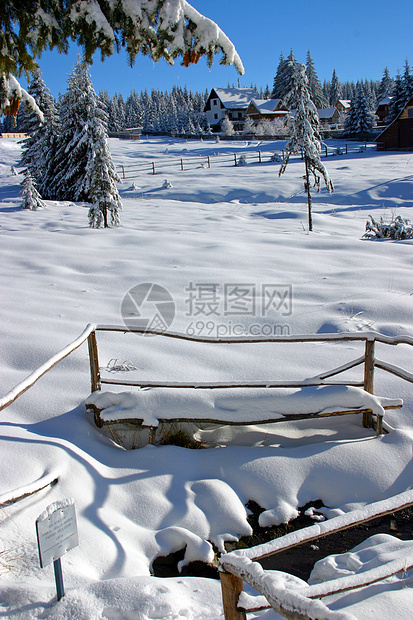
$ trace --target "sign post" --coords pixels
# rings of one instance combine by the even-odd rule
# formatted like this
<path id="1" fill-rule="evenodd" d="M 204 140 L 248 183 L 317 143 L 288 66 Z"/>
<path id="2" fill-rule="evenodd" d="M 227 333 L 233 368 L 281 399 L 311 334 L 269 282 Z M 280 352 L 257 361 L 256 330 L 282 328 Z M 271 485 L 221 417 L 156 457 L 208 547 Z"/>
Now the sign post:
<path id="1" fill-rule="evenodd" d="M 41 569 L 48 565 L 53 561 L 57 596 L 58 602 L 64 595 L 64 588 L 62 571 L 60 558 L 66 553 L 78 545 L 78 537 L 75 507 L 73 500 L 67 499 L 49 505 L 43 513 L 36 519 L 36 529 Z"/>

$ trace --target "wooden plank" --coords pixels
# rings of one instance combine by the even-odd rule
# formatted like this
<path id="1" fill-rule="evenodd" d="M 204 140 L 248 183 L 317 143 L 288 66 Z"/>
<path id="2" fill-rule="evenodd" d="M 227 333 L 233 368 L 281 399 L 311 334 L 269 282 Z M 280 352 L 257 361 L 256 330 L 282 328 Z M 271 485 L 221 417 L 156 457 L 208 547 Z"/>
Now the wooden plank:
<path id="1" fill-rule="evenodd" d="M 98 351 L 96 337 L 96 332 L 94 331 L 89 334 L 88 338 L 89 356 L 90 365 L 91 385 L 91 389 L 92 393 L 96 391 L 101 389 L 100 373 L 99 366 L 98 355 Z"/>
<path id="2" fill-rule="evenodd" d="M 312 387 L 334 385 L 342 385 L 363 387 L 363 382 L 336 382 L 332 383 L 321 381 L 287 381 L 253 382 L 245 383 L 241 382 L 223 383 L 173 382 L 169 383 L 165 382 L 131 380 L 125 379 L 121 379 L 101 378 L 101 383 L 109 385 L 119 385 L 132 386 L 144 388 L 161 388 L 172 389 L 176 388 L 187 389 L 219 389 L 242 388 L 291 388 Z"/>
<path id="3" fill-rule="evenodd" d="M 225 620 L 247 620 L 245 612 L 238 611 L 237 606 L 240 593 L 243 591 L 243 579 L 229 573 L 220 572 L 220 576 L 221 588 Z"/>
<path id="4" fill-rule="evenodd" d="M 369 393 L 373 394 L 374 374 L 374 364 L 375 342 L 376 341 L 367 339 L 365 343 L 365 351 L 364 374 L 364 390 Z M 363 426 L 367 428 L 372 428 L 373 424 L 372 417 L 371 413 L 365 412 L 363 415 Z"/>

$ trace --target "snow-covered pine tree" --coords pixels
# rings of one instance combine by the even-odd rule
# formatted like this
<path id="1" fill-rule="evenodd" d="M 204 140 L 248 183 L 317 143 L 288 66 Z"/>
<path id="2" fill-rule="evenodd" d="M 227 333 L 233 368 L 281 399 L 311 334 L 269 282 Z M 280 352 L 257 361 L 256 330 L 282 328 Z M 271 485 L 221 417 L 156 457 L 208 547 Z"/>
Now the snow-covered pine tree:
<path id="1" fill-rule="evenodd" d="M 292 86 L 294 67 L 297 61 L 296 60 L 293 50 L 291 49 L 287 59 L 283 60 L 280 58 L 279 68 L 277 70 L 277 74 L 274 80 L 274 85 L 272 93 L 272 98 L 284 99 L 290 91 Z"/>
<path id="2" fill-rule="evenodd" d="M 92 204 L 88 214 L 89 220 L 89 225 L 94 228 L 109 227 L 109 216 L 112 227 L 120 224 L 120 212 L 122 209 L 122 205 L 116 184 L 120 180 L 115 171 L 108 145 L 107 135 L 105 126 L 98 117 L 94 123 L 93 132 L 93 153 L 89 153 L 92 157 L 87 170 L 87 187 L 89 200 Z"/>
<path id="3" fill-rule="evenodd" d="M 388 67 L 386 66 L 383 73 L 383 76 L 380 83 L 377 94 L 377 98 L 378 104 L 382 100 L 387 97 L 391 97 L 394 84 L 394 80 L 391 78 Z"/>
<path id="4" fill-rule="evenodd" d="M 389 108 L 389 114 L 385 121 L 389 124 L 393 122 L 397 117 L 403 109 L 405 100 L 405 96 L 402 79 L 398 72 L 394 80 L 394 84 L 392 92 L 392 97 Z"/>
<path id="5" fill-rule="evenodd" d="M 117 179 L 107 143 L 106 116 L 100 105 L 100 101 L 94 90 L 86 64 L 78 60 L 68 81 L 68 89 L 62 99 L 61 108 L 61 131 L 56 158 L 55 186 L 58 199 L 92 202 L 93 206 L 89 218 L 92 226 L 108 225 L 108 212 L 114 225 L 118 223 L 121 206 L 115 183 Z M 98 212 L 101 208 L 101 220 Z"/>
<path id="6" fill-rule="evenodd" d="M 45 204 L 35 186 L 35 181 L 32 176 L 29 169 L 24 170 L 24 178 L 21 184 L 22 186 L 21 194 L 23 199 L 22 204 L 23 209 L 35 210 L 43 208 L 46 208 L 46 204 Z"/>
<path id="7" fill-rule="evenodd" d="M 310 49 L 307 53 L 306 64 L 306 73 L 308 81 L 308 86 L 311 96 L 311 98 L 317 109 L 318 108 L 325 108 L 329 105 L 324 95 L 323 90 L 316 71 L 313 60 L 311 56 Z"/>
<path id="8" fill-rule="evenodd" d="M 221 124 L 221 130 L 224 136 L 231 136 L 235 134 L 233 124 L 230 119 L 226 116 L 223 120 Z"/>
<path id="9" fill-rule="evenodd" d="M 290 107 L 296 109 L 296 113 L 291 137 L 286 146 L 284 159 L 279 171 L 279 176 L 285 172 L 291 155 L 301 153 L 303 154 L 305 165 L 305 189 L 307 193 L 308 209 L 308 220 L 309 230 L 312 231 L 311 191 L 311 180 L 314 186 L 319 192 L 320 184 L 320 174 L 323 178 L 328 192 L 335 191 L 327 170 L 321 160 L 321 137 L 319 131 L 319 120 L 316 107 L 311 100 L 304 64 L 295 62 L 292 66 L 292 87 L 285 100 Z"/>
<path id="10" fill-rule="evenodd" d="M 333 71 L 330 90 L 329 97 L 330 95 L 329 102 L 331 106 L 335 106 L 339 100 L 343 98 L 342 95 L 342 88 L 337 76 L 336 71 L 334 67 Z"/>
<path id="11" fill-rule="evenodd" d="M 344 127 L 344 133 L 346 136 L 361 140 L 369 137 L 373 128 L 373 118 L 368 105 L 362 84 L 358 82 L 356 97 L 351 102 L 350 110 L 347 114 Z"/>
<path id="12" fill-rule="evenodd" d="M 20 165 L 28 167 L 37 185 L 42 196 L 46 198 L 53 198 L 53 188 L 55 155 L 59 132 L 59 119 L 54 99 L 41 76 L 41 71 L 35 73 L 35 83 L 33 87 L 33 95 L 44 116 L 44 123 L 40 122 L 37 115 L 29 109 L 27 121 L 26 131 L 30 132 L 30 137 L 24 141 L 22 149 L 23 151 Z"/>
<path id="13" fill-rule="evenodd" d="M 273 88 L 271 94 L 271 98 L 281 98 L 277 95 L 281 90 L 282 74 L 284 70 L 285 59 L 282 50 L 281 52 L 279 62 L 277 67 L 276 74 L 273 81 Z"/>

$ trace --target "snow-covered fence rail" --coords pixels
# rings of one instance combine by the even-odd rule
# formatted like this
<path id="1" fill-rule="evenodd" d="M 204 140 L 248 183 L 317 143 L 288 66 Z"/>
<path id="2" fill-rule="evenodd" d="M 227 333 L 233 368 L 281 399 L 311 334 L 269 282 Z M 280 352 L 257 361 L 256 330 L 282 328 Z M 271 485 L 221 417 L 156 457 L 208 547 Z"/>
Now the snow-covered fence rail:
<path id="1" fill-rule="evenodd" d="M 122 180 L 132 179 L 142 173 L 148 173 L 154 175 L 166 169 L 174 168 L 182 171 L 200 168 L 211 168 L 211 165 L 231 165 L 235 166 L 242 165 L 242 162 L 247 163 L 270 163 L 273 159 L 275 153 L 268 151 L 239 151 L 239 152 L 205 155 L 183 158 L 177 158 L 159 159 L 154 161 L 125 165 L 121 164 L 117 166 L 118 173 Z"/>
<path id="2" fill-rule="evenodd" d="M 91 387 L 92 393 L 101 390 L 102 384 L 122 385 L 142 387 L 167 388 L 219 389 L 226 388 L 259 388 L 304 387 L 330 385 L 343 385 L 362 386 L 367 393 L 373 394 L 374 371 L 375 367 L 379 368 L 413 384 L 413 373 L 394 365 L 375 358 L 375 342 L 391 345 L 405 344 L 413 346 L 413 337 L 391 337 L 372 332 L 356 333 L 275 336 L 262 338 L 211 338 L 172 332 L 162 332 L 140 328 L 128 328 L 124 326 L 102 325 L 97 326 L 89 324 L 78 338 L 51 358 L 16 386 L 0 400 L 0 411 L 8 406 L 31 387 L 49 370 L 83 344 L 87 339 L 89 352 Z M 181 383 L 175 382 L 140 381 L 101 378 L 96 332 L 146 333 L 179 340 L 214 344 L 297 343 L 353 341 L 360 341 L 365 343 L 364 355 L 337 368 L 324 372 L 313 378 L 296 381 L 278 381 L 210 383 L 190 382 Z M 328 381 L 345 371 L 364 364 L 364 374 L 363 381 Z M 367 408 L 363 412 L 363 425 L 369 428 L 373 427 L 373 412 Z M 377 414 L 377 435 L 382 432 L 382 417 Z M 357 413 L 352 410 L 344 413 Z M 335 415 L 333 412 L 324 415 Z M 392 405 L 393 408 L 401 405 Z"/>
<path id="3" fill-rule="evenodd" d="M 94 356 L 94 346 L 96 342 L 92 334 L 94 335 L 95 325 L 89 324 L 78 338 L 68 345 L 58 353 L 51 358 L 32 373 L 25 379 L 14 387 L 10 392 L 0 399 L 0 411 L 11 404 L 21 395 L 31 387 L 46 373 L 62 360 L 83 344 L 87 339 L 89 342 L 89 351 L 91 372 L 96 373 L 96 370 L 93 364 Z"/>
<path id="4" fill-rule="evenodd" d="M 333 612 L 318 599 L 337 593 L 355 589 L 383 580 L 400 572 L 408 570 L 413 567 L 411 559 L 406 558 L 394 560 L 383 566 L 357 574 L 306 587 L 294 588 L 286 588 L 284 580 L 265 571 L 258 562 L 263 559 L 295 547 L 393 513 L 400 510 L 413 506 L 413 491 L 409 490 L 396 496 L 367 505 L 362 508 L 300 530 L 292 532 L 268 542 L 251 548 L 235 550 L 222 556 L 219 563 L 225 620 L 246 620 L 246 613 L 252 609 L 239 606 L 238 602 L 243 589 L 244 581 L 253 587 L 265 597 L 268 605 L 260 605 L 260 609 L 271 607 L 284 618 L 309 620 L 314 619 L 349 620 L 355 616 L 344 612 Z"/>
<path id="5" fill-rule="evenodd" d="M 122 180 L 132 179 L 143 173 L 155 175 L 167 169 L 176 169 L 182 171 L 186 171 L 201 168 L 211 168 L 211 166 L 220 165 L 236 166 L 253 163 L 257 164 L 274 162 L 276 163 L 282 161 L 284 153 L 282 149 L 278 150 L 253 150 L 204 155 L 200 155 L 189 157 L 171 158 L 160 158 L 154 161 L 144 161 L 141 163 L 127 164 L 119 164 L 117 167 L 118 174 Z M 322 156 L 328 157 L 358 153 L 366 150 L 367 146 L 358 144 L 350 145 L 346 143 L 340 146 L 329 146 L 323 143 L 321 152 Z"/>
<path id="6" fill-rule="evenodd" d="M 91 360 L 91 372 L 92 392 L 101 389 L 102 384 L 135 386 L 142 388 L 214 389 L 231 388 L 279 388 L 292 387 L 303 388 L 311 386 L 336 385 L 361 386 L 368 394 L 373 394 L 375 367 L 391 373 L 405 380 L 413 383 L 413 374 L 397 366 L 375 359 L 375 342 L 391 345 L 405 344 L 413 346 L 413 337 L 391 337 L 373 332 L 356 333 L 274 336 L 262 338 L 211 338 L 172 332 L 159 332 L 155 330 L 146 330 L 142 328 L 125 328 L 124 326 L 98 325 L 95 332 L 145 333 L 173 339 L 214 344 L 286 343 L 341 342 L 357 341 L 364 342 L 364 355 L 339 367 L 322 373 L 317 376 L 297 381 L 276 381 L 211 383 L 189 382 L 165 382 L 102 378 L 99 370 L 98 351 L 96 333 L 90 334 L 93 345 L 94 356 Z M 364 366 L 363 381 L 345 381 L 331 380 L 336 376 L 360 365 Z M 373 413 L 367 406 L 363 411 L 363 427 L 374 428 Z M 378 435 L 383 432 L 381 415 L 376 415 L 376 430 Z M 395 408 L 401 405 L 394 405 L 390 408 Z M 351 413 L 357 413 L 351 408 Z"/>

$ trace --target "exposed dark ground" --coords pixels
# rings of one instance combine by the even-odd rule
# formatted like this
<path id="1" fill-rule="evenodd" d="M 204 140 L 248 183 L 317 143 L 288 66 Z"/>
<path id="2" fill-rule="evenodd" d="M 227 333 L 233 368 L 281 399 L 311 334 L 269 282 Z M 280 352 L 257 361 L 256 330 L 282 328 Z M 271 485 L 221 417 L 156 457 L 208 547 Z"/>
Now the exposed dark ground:
<path id="1" fill-rule="evenodd" d="M 389 534 L 403 540 L 413 540 L 413 507 L 411 507 L 391 514 L 381 518 L 377 518 L 367 523 L 303 544 L 259 561 L 264 568 L 287 572 L 307 581 L 315 562 L 329 555 L 347 552 L 374 534 L 383 533 Z M 251 512 L 249 520 L 254 532 L 252 536 L 240 538 L 239 543 L 227 545 L 227 551 L 237 548 L 250 547 L 268 541 L 293 531 L 313 525 L 316 521 L 303 514 L 310 505 L 304 506 L 300 509 L 301 515 L 296 519 L 287 524 L 267 529 L 258 527 L 258 518 L 262 510 L 256 503 L 249 501 L 246 506 Z M 185 548 L 165 557 L 159 557 L 154 560 L 152 567 L 152 573 L 159 577 L 169 577 L 182 575 L 215 578 L 219 577 L 217 567 L 199 562 L 192 563 L 185 567 L 180 574 L 176 564 L 184 557 Z M 322 501 L 312 502 L 311 506 L 319 509 L 322 505 Z"/>

